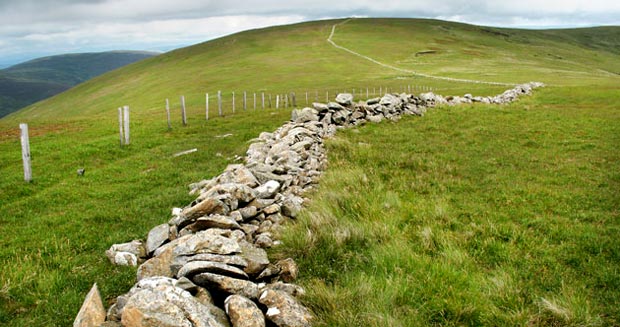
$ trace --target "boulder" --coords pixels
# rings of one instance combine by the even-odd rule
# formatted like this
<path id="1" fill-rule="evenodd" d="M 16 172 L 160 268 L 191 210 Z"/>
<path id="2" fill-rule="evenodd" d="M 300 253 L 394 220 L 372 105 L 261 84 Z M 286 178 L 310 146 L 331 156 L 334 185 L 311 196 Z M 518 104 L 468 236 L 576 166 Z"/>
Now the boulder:
<path id="1" fill-rule="evenodd" d="M 239 243 L 243 251 L 239 254 L 247 263 L 247 267 L 244 268 L 244 272 L 251 276 L 255 276 L 259 274 L 268 266 L 270 262 L 267 255 L 266 251 L 251 244 L 246 242 Z"/>
<path id="2" fill-rule="evenodd" d="M 255 190 L 257 194 L 256 198 L 262 199 L 273 198 L 280 188 L 280 183 L 274 180 L 270 180 L 254 189 Z"/>
<path id="3" fill-rule="evenodd" d="M 350 106 L 353 104 L 353 95 L 349 93 L 341 93 L 337 95 L 335 101 L 339 104 L 343 106 L 349 107 Z"/>
<path id="4" fill-rule="evenodd" d="M 296 109 L 292 111 L 292 121 L 298 123 L 303 123 L 313 121 L 318 121 L 319 119 L 318 115 L 319 113 L 318 111 L 312 108 L 304 108 L 300 110 Z"/>
<path id="5" fill-rule="evenodd" d="M 102 302 L 100 294 L 96 282 L 87 295 L 73 323 L 73 327 L 98 327 L 105 321 L 106 317 L 106 312 Z"/>
<path id="6" fill-rule="evenodd" d="M 241 249 L 237 241 L 224 236 L 224 231 L 217 229 L 209 229 L 189 236 L 189 237 L 178 243 L 173 252 L 175 256 L 186 255 L 191 255 L 203 253 L 207 253 L 224 255 L 233 254 L 241 252 Z"/>
<path id="7" fill-rule="evenodd" d="M 121 318 L 121 322 L 124 327 L 176 327 L 180 326 L 195 327 L 222 327 L 223 325 L 216 320 L 207 307 L 203 305 L 193 298 L 189 292 L 173 286 L 165 285 L 149 289 L 143 289 L 138 291 L 129 298 L 122 311 Z"/>
<path id="8" fill-rule="evenodd" d="M 229 317 L 233 327 L 265 327 L 266 324 L 264 315 L 255 303 L 247 298 L 240 295 L 232 295 L 227 297 L 224 303 L 225 305 L 225 310 Z"/>
<path id="9" fill-rule="evenodd" d="M 190 261 L 181 267 L 177 273 L 177 278 L 186 277 L 190 278 L 195 275 L 200 273 L 207 272 L 228 276 L 235 278 L 244 279 L 248 279 L 248 275 L 240 269 L 233 266 L 228 265 L 224 263 L 208 261 Z"/>
<path id="10" fill-rule="evenodd" d="M 266 317 L 277 326 L 282 327 L 310 327 L 313 318 L 308 309 L 303 306 L 293 297 L 287 293 L 282 291 L 267 289 L 260 294 L 259 302 L 267 307 Z"/>
<path id="11" fill-rule="evenodd" d="M 162 224 L 157 226 L 150 230 L 147 236 L 146 247 L 146 252 L 148 255 L 152 255 L 154 251 L 167 241 L 169 240 L 169 236 L 170 226 L 167 224 Z"/>
<path id="12" fill-rule="evenodd" d="M 213 288 L 221 292 L 228 294 L 237 294 L 252 299 L 256 299 L 258 296 L 259 289 L 257 285 L 251 281 L 224 276 L 206 272 L 205 273 L 201 273 L 193 277 L 193 282 L 201 286 L 208 288 Z"/>

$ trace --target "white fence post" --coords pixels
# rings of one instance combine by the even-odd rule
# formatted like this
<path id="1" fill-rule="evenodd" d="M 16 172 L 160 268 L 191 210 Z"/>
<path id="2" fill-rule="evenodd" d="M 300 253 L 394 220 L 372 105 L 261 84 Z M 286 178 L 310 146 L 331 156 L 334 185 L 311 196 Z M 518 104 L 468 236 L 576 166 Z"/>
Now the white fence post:
<path id="1" fill-rule="evenodd" d="M 21 137 L 22 157 L 24 169 L 24 180 L 27 182 L 31 182 L 32 180 L 31 157 L 30 154 L 29 135 L 28 130 L 28 125 L 24 123 L 20 123 Z"/>
<path id="2" fill-rule="evenodd" d="M 165 103 L 166 109 L 167 121 L 169 131 L 171 128 L 171 123 L 170 112 L 169 101 L 167 97 Z"/>
<path id="3" fill-rule="evenodd" d="M 209 120 L 209 93 L 206 93 L 205 97 L 206 107 L 206 120 Z"/>
<path id="4" fill-rule="evenodd" d="M 280 97 L 280 95 L 276 95 L 276 109 L 279 109 Z"/>
<path id="5" fill-rule="evenodd" d="M 184 96 L 181 96 L 181 106 L 182 122 L 184 126 L 187 125 L 186 116 L 185 100 Z"/>
<path id="6" fill-rule="evenodd" d="M 265 96 L 264 92 L 261 92 L 261 106 L 264 111 L 265 108 Z"/>
<path id="7" fill-rule="evenodd" d="M 256 106 L 257 102 L 256 98 L 256 94 L 254 91 L 253 96 L 253 109 L 256 110 Z"/>
<path id="8" fill-rule="evenodd" d="M 218 111 L 220 118 L 222 115 L 222 104 L 221 91 L 218 90 L 217 97 L 218 95 Z"/>
<path id="9" fill-rule="evenodd" d="M 124 132 L 125 141 L 125 145 L 129 145 L 130 143 L 130 123 L 129 106 L 125 105 L 123 108 Z"/>
<path id="10" fill-rule="evenodd" d="M 120 146 L 122 147 L 124 143 L 123 123 L 123 110 L 120 106 L 118 109 L 119 128 L 119 132 Z"/>

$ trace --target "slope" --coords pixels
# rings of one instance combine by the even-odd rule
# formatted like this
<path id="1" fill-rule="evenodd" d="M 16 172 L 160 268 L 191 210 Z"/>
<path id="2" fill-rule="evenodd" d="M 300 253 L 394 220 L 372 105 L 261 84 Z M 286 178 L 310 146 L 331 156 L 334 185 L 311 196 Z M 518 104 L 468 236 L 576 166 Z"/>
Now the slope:
<path id="1" fill-rule="evenodd" d="M 89 79 L 115 69 L 157 54 L 150 52 L 124 51 L 110 51 L 112 52 L 68 54 L 46 57 L 36 59 L 0 70 L 0 117 L 33 103 L 57 94 Z"/>
<path id="2" fill-rule="evenodd" d="M 334 24 L 345 20 L 312 22 L 244 32 L 150 58 L 100 76 L 60 94 L 0 119 L 0 233 L 3 246 L 0 250 L 0 324 L 11 326 L 65 326 L 70 324 L 93 281 L 98 283 L 106 304 L 134 283 L 135 269 L 110 266 L 103 254 L 110 244 L 144 237 L 149 228 L 169 220 L 170 208 L 187 204 L 190 199 L 182 186 L 219 173 L 248 147 L 246 142 L 262 131 L 271 131 L 291 116 L 285 110 L 263 109 L 242 111 L 238 97 L 236 114 L 231 112 L 230 92 L 266 92 L 272 95 L 319 90 L 324 102 L 324 92 L 355 88 L 398 89 L 406 85 L 432 87 L 444 94 L 496 94 L 505 87 L 451 82 L 417 77 L 390 70 L 335 48 L 326 41 Z M 434 118 L 429 113 L 429 128 L 409 134 L 410 121 L 398 134 L 399 143 L 409 151 L 431 134 L 444 135 L 427 145 L 439 151 L 454 140 L 480 132 L 490 139 L 521 118 L 505 119 L 510 111 L 541 110 L 534 118 L 551 125 L 562 118 L 564 107 L 570 107 L 569 115 L 581 118 L 568 120 L 552 137 L 533 140 L 561 152 L 565 147 L 582 149 L 590 163 L 578 161 L 571 167 L 578 173 L 594 164 L 606 169 L 611 160 L 587 149 L 613 149 L 607 144 L 561 137 L 579 131 L 582 116 L 596 112 L 599 116 L 588 121 L 588 132 L 601 124 L 615 124 L 619 80 L 616 75 L 600 71 L 617 71 L 618 55 L 611 51 L 584 48 L 588 43 L 560 40 L 565 31 L 546 32 L 510 30 L 511 42 L 505 40 L 506 30 L 427 20 L 383 19 L 353 20 L 337 28 L 334 41 L 386 64 L 429 74 L 513 83 L 538 79 L 555 85 L 536 94 L 532 101 L 496 110 L 489 116 L 485 107 L 465 107 L 457 115 Z M 409 153 L 398 147 L 388 147 L 392 125 L 371 128 L 359 128 L 360 137 L 372 138 L 377 129 L 388 129 L 373 145 L 375 158 L 388 151 L 382 162 L 396 156 L 397 173 L 413 178 L 412 165 L 448 176 L 434 162 L 407 162 Z M 18 122 L 30 123 L 34 183 L 23 184 Z M 131 105 L 131 146 L 119 148 L 117 106 Z M 306 283 L 334 271 L 328 264 L 334 257 L 324 256 L 325 262 L 314 263 L 302 257 L 300 263 L 323 269 L 310 272 Z M 323 317 L 330 316 L 338 302 L 332 298 L 317 299 L 313 293 L 311 307 L 327 312 Z M 224 118 L 213 117 L 214 96 L 218 89 L 224 93 Z M 331 178 L 332 203 L 352 186 Z M 180 125 L 178 96 L 185 95 L 188 108 L 188 126 Z M 405 292 L 391 298 L 404 315 L 412 307 Z M 507 136 L 489 148 L 519 147 L 518 136 Z M 465 137 L 441 165 L 450 173 Z M 167 129 L 164 99 L 171 99 L 172 129 Z M 207 122 L 204 116 L 206 91 L 211 94 L 212 116 Z M 384 196 L 397 214 L 408 209 L 395 207 L 398 198 L 388 191 Z M 475 116 L 477 125 L 451 131 L 452 126 Z M 434 184 L 432 178 L 427 184 L 442 195 L 453 186 Z M 342 157 L 371 141 L 351 141 L 356 147 L 344 147 Z M 411 198 L 406 187 L 417 181 L 407 180 L 397 197 Z M 194 147 L 199 151 L 175 158 L 171 155 Z M 593 95 L 594 101 L 575 102 L 573 97 Z M 334 314 L 339 317 L 377 317 L 355 311 L 350 316 Z M 462 169 L 484 169 L 486 161 L 471 167 L 466 163 Z M 487 160 L 489 164 L 511 166 L 513 162 Z M 536 172 L 523 171 L 525 179 L 536 179 Z M 370 180 L 395 186 L 399 180 Z M 609 139 L 609 132 L 592 137 L 596 140 Z M 76 176 L 76 168 L 86 168 L 85 176 Z M 391 174 L 374 169 L 379 179 Z M 545 53 L 561 56 L 567 60 L 555 60 Z M 466 158 L 476 159 L 475 146 Z M 600 183 L 605 190 L 618 184 Z M 470 53 L 478 48 L 485 51 L 478 56 Z M 566 152 L 566 162 L 572 162 L 572 152 Z M 470 189 L 453 197 L 468 197 Z M 365 193 L 367 200 L 376 198 L 373 193 Z M 502 195 L 502 188 L 488 192 Z M 542 126 L 534 132 L 546 135 Z M 528 153 L 517 152 L 524 161 Z M 454 309 L 446 313 L 468 313 Z M 609 275 L 601 274 L 602 285 Z M 595 111 L 602 103 L 607 109 Z M 500 172 L 498 178 L 511 179 Z M 384 213 L 380 202 L 377 212 Z"/>

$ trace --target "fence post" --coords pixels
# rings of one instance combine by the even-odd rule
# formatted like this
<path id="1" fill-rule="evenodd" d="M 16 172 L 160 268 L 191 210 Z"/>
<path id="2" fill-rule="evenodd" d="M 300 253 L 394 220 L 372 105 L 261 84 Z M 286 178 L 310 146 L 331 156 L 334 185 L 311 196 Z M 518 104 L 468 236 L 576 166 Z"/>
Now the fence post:
<path id="1" fill-rule="evenodd" d="M 308 93 L 307 90 L 305 94 L 306 106 L 309 104 L 308 97 Z"/>
<path id="2" fill-rule="evenodd" d="M 254 91 L 253 96 L 253 109 L 256 110 L 256 94 Z"/>
<path id="3" fill-rule="evenodd" d="M 245 111 L 247 107 L 247 93 L 245 90 L 243 93 L 243 110 Z"/>
<path id="4" fill-rule="evenodd" d="M 261 92 L 261 107 L 264 111 L 265 107 L 265 96 L 264 92 Z"/>
<path id="5" fill-rule="evenodd" d="M 285 108 L 287 108 L 288 110 L 289 104 L 289 98 L 288 94 L 285 94 Z"/>
<path id="6" fill-rule="evenodd" d="M 279 109 L 280 95 L 276 95 L 276 109 Z"/>
<path id="7" fill-rule="evenodd" d="M 271 110 L 272 107 L 272 94 L 269 94 L 268 97 L 268 105 Z"/>
<path id="8" fill-rule="evenodd" d="M 28 125 L 24 123 L 20 123 L 21 137 L 22 157 L 24 169 L 24 180 L 27 182 L 31 182 L 32 178 L 31 160 L 29 140 Z"/>
<path id="9" fill-rule="evenodd" d="M 233 90 L 232 95 L 232 111 L 234 115 L 235 112 L 235 93 Z"/>
<path id="10" fill-rule="evenodd" d="M 184 96 L 181 96 L 182 121 L 182 122 L 185 127 L 187 125 L 186 116 L 185 100 Z"/>
<path id="11" fill-rule="evenodd" d="M 329 91 L 326 91 L 326 102 L 329 102 Z"/>
<path id="12" fill-rule="evenodd" d="M 220 117 L 222 117 L 222 104 L 221 91 L 218 90 L 218 112 Z"/>
<path id="13" fill-rule="evenodd" d="M 165 102 L 166 108 L 166 112 L 167 118 L 168 130 L 172 129 L 171 128 L 170 112 L 169 101 L 167 97 Z"/>
<path id="14" fill-rule="evenodd" d="M 294 108 L 298 107 L 296 105 L 296 96 L 295 92 L 292 92 L 291 95 L 291 103 L 293 108 Z"/>
<path id="15" fill-rule="evenodd" d="M 125 141 L 125 145 L 129 145 L 130 143 L 130 123 L 129 106 L 125 105 L 123 108 L 124 132 Z"/>
<path id="16" fill-rule="evenodd" d="M 209 120 L 209 93 L 206 93 L 205 97 L 206 107 L 205 106 L 206 112 L 205 111 L 206 116 L 206 120 Z"/>
<path id="17" fill-rule="evenodd" d="M 119 126 L 120 140 L 120 146 L 122 147 L 124 142 L 123 123 L 123 110 L 120 106 L 118 109 Z"/>

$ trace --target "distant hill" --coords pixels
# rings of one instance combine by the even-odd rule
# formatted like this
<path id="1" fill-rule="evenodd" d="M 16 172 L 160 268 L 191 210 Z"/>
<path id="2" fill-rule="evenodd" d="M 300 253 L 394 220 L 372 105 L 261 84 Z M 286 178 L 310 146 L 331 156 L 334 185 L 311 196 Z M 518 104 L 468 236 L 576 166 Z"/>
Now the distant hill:
<path id="1" fill-rule="evenodd" d="M 64 91 L 76 85 L 107 72 L 140 60 L 151 57 L 157 54 L 152 52 L 120 51 L 111 52 L 68 54 L 39 58 L 0 70 L 0 117 L 36 102 L 47 98 Z"/>

